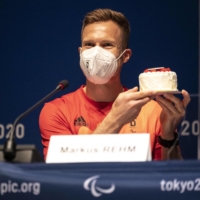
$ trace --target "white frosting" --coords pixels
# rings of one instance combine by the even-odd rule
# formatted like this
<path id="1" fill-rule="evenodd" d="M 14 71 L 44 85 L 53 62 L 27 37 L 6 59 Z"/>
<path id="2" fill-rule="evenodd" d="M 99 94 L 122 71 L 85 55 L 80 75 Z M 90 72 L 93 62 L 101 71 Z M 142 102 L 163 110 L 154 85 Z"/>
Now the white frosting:
<path id="1" fill-rule="evenodd" d="M 153 72 L 141 73 L 139 76 L 139 81 L 140 91 L 149 90 L 170 90 L 177 91 L 177 77 L 176 73 L 171 71 L 161 72 L 157 71 L 159 72 Z"/>

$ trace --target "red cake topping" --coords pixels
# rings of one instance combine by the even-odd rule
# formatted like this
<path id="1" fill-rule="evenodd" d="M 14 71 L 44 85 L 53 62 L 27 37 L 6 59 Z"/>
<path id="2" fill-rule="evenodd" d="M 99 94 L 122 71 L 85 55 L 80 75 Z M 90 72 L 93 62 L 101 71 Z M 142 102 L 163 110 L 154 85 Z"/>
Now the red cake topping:
<path id="1" fill-rule="evenodd" d="M 157 68 L 151 68 L 144 70 L 145 74 L 147 72 L 162 72 L 171 71 L 170 68 L 159 67 Z"/>

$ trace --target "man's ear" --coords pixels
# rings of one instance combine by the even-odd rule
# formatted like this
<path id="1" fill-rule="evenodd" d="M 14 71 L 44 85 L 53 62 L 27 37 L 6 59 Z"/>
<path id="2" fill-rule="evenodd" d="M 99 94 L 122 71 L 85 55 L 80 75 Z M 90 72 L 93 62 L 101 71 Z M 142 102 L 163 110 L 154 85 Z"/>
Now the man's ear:
<path id="1" fill-rule="evenodd" d="M 132 53 L 131 49 L 126 49 L 126 50 L 123 56 L 123 63 L 129 62 L 128 61 L 130 58 L 132 54 Z"/>
<path id="2" fill-rule="evenodd" d="M 80 53 L 82 48 L 80 46 L 78 49 L 79 54 Z"/>

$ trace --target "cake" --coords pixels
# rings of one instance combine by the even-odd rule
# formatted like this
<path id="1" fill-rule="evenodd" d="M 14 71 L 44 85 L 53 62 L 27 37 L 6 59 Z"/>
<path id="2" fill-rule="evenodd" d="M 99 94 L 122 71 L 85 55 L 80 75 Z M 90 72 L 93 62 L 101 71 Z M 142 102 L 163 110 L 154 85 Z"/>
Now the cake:
<path id="1" fill-rule="evenodd" d="M 147 69 L 142 73 L 139 76 L 139 83 L 140 91 L 152 90 L 161 91 L 178 91 L 177 86 L 177 77 L 176 73 L 170 70 L 170 68 L 158 67 L 160 68 L 155 68 Z"/>

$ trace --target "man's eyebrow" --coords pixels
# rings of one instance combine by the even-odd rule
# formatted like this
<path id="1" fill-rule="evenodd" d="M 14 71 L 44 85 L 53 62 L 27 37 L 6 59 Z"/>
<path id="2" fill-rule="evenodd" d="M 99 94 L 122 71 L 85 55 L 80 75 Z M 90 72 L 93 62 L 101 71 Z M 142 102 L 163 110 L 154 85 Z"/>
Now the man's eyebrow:
<path id="1" fill-rule="evenodd" d="M 99 41 L 102 43 L 106 42 L 110 43 L 108 42 L 114 43 L 118 43 L 112 39 L 106 39 L 104 40 Z M 82 43 L 91 42 L 95 42 L 95 40 L 91 39 L 86 39 L 82 41 L 84 42 Z"/>
<path id="2" fill-rule="evenodd" d="M 105 40 L 100 41 L 103 42 L 107 42 L 110 43 L 108 42 L 115 43 L 117 42 L 111 39 L 107 39 Z"/>
<path id="3" fill-rule="evenodd" d="M 94 41 L 90 39 L 85 39 L 87 40 L 83 40 L 82 43 L 85 43 L 92 42 L 90 43 L 94 42 Z"/>

